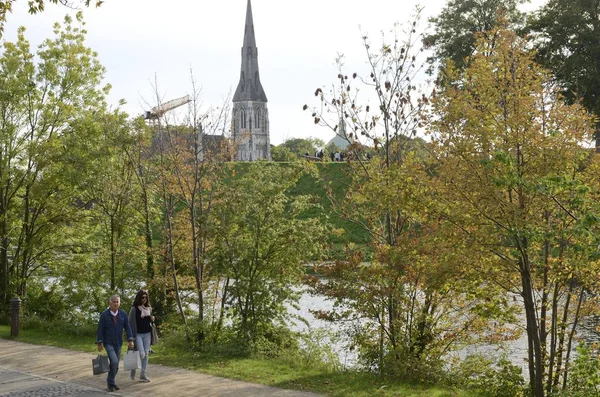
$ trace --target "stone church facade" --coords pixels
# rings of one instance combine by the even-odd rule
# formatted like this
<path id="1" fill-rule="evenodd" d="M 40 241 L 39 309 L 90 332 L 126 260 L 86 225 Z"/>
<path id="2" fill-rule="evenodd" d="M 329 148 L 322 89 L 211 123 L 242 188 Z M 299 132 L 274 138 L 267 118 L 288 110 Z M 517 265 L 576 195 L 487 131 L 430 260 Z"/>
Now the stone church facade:
<path id="1" fill-rule="evenodd" d="M 243 46 L 241 50 L 241 69 L 239 82 L 233 98 L 232 131 L 232 136 L 235 146 L 235 160 L 240 161 L 271 160 L 270 147 L 269 121 L 266 95 L 260 81 L 258 62 L 258 51 L 255 37 L 251 4 L 251 0 L 248 0 L 247 6 L 245 26 Z"/>

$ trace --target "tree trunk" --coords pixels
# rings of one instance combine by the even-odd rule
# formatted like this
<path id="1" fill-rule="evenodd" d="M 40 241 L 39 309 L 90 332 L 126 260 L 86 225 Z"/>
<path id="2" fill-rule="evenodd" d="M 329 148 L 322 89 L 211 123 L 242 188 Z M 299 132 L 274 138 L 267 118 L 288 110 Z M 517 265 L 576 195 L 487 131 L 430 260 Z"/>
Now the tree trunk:
<path id="1" fill-rule="evenodd" d="M 596 153 L 600 153 L 600 122 L 598 122 L 596 123 L 595 134 L 595 149 Z"/>
<path id="2" fill-rule="evenodd" d="M 584 290 L 581 289 L 579 297 L 575 316 L 575 320 L 573 323 L 569 336 L 566 353 L 564 373 L 563 382 L 563 389 L 567 389 L 568 379 L 568 375 L 570 355 L 572 347 L 572 343 L 578 322 L 581 307 L 584 300 L 585 294 Z"/>
<path id="3" fill-rule="evenodd" d="M 115 291 L 116 286 L 115 275 L 116 260 L 115 237 L 115 225 L 114 216 L 110 214 L 110 287 L 111 291 Z"/>
<path id="4" fill-rule="evenodd" d="M 217 326 L 217 330 L 219 331 L 222 327 L 224 319 L 225 312 L 226 302 L 228 298 L 228 292 L 230 279 L 231 278 L 227 277 L 223 289 L 223 295 L 221 301 Z"/>
<path id="5" fill-rule="evenodd" d="M 195 199 L 193 196 L 191 202 L 189 210 L 190 212 L 190 221 L 192 241 L 192 252 L 195 275 L 196 290 L 198 301 L 198 321 L 201 322 L 204 320 L 204 309 L 203 288 L 204 278 L 203 280 L 204 272 L 204 264 L 201 260 L 200 249 L 201 242 L 199 240 L 199 235 L 197 231 L 196 215 L 195 210 Z"/>
<path id="6" fill-rule="evenodd" d="M 9 273 L 8 252 L 9 244 L 9 240 L 6 221 L 5 216 L 3 216 L 0 221 L 0 234 L 1 238 L 0 255 L 0 303 L 5 304 L 7 308 L 10 298 L 8 289 Z"/>
<path id="7" fill-rule="evenodd" d="M 187 332 L 187 323 L 184 311 L 183 310 L 178 282 L 177 273 L 173 249 L 173 236 L 172 213 L 172 206 L 167 197 L 166 188 L 163 187 L 163 200 L 165 204 L 167 223 L 167 251 L 168 259 L 172 274 L 176 302 L 181 316 L 182 322 L 186 328 L 186 334 Z"/>
<path id="8" fill-rule="evenodd" d="M 150 219 L 150 213 L 148 199 L 147 187 L 144 185 L 142 188 L 142 197 L 144 204 L 145 237 L 146 245 L 146 271 L 148 279 L 154 279 L 154 267 L 153 244 L 153 239 L 151 226 Z"/>
<path id="9" fill-rule="evenodd" d="M 530 372 L 530 382 L 533 387 L 535 397 L 544 397 L 545 393 L 543 385 L 543 376 L 544 376 L 542 352 L 536 317 L 536 310 L 534 302 L 534 292 L 532 286 L 530 268 L 527 257 L 522 257 L 520 260 L 521 278 L 523 291 L 523 298 L 525 310 L 527 334 L 530 341 L 529 348 L 533 350 L 534 368 L 533 379 Z M 527 242 L 524 240 L 523 248 L 527 248 Z"/>

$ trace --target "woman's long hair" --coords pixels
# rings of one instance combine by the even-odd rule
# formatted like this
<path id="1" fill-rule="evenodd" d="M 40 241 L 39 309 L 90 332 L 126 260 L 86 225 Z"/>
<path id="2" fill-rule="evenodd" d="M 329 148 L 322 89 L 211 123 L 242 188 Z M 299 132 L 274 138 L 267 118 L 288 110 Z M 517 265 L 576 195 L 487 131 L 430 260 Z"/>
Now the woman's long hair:
<path id="1" fill-rule="evenodd" d="M 148 293 L 147 290 L 139 290 L 136 295 L 133 304 L 133 306 L 143 306 L 143 302 L 142 298 L 145 294 L 147 298 L 146 303 L 144 306 L 149 307 L 150 305 L 150 298 Z"/>

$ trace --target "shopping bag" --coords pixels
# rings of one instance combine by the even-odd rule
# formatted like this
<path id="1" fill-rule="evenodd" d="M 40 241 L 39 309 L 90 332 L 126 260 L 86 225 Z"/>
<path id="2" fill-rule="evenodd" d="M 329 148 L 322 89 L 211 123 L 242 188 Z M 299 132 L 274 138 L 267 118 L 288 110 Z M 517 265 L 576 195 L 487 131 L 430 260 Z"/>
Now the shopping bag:
<path id="1" fill-rule="evenodd" d="M 155 325 L 154 323 L 150 323 L 151 329 L 151 345 L 155 345 L 159 343 L 159 339 L 157 334 L 157 330 Z"/>
<path id="2" fill-rule="evenodd" d="M 92 364 L 93 374 L 95 375 L 99 375 L 103 373 L 109 372 L 110 368 L 109 367 L 109 360 L 107 356 L 99 355 L 96 358 L 92 359 Z"/>
<path id="3" fill-rule="evenodd" d="M 139 352 L 134 350 L 128 350 L 124 358 L 124 370 L 134 370 L 141 369 L 141 360 L 139 354 Z"/>

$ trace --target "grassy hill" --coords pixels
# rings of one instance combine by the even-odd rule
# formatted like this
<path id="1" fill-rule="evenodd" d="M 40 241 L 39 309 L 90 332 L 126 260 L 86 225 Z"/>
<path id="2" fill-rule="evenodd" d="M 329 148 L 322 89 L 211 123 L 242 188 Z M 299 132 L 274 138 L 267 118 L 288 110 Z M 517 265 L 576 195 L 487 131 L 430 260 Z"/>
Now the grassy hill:
<path id="1" fill-rule="evenodd" d="M 341 200 L 345 195 L 351 179 L 347 172 L 349 167 L 346 162 L 316 162 L 310 164 L 316 167 L 317 172 L 312 174 L 306 173 L 302 175 L 295 186 L 287 192 L 291 195 L 304 195 L 312 197 L 317 205 L 302 214 L 303 219 L 316 218 L 329 225 L 333 231 L 328 238 L 332 248 L 327 256 L 331 259 L 338 257 L 339 253 L 343 251 L 346 244 L 351 243 L 365 247 L 369 240 L 369 235 L 365 230 L 341 216 L 336 211 L 328 194 L 329 190 L 336 200 Z M 229 177 L 237 178 L 244 175 L 251 163 L 243 162 L 231 163 Z M 286 167 L 292 164 L 288 162 L 268 162 L 264 166 Z"/>
<path id="2" fill-rule="evenodd" d="M 318 172 L 318 177 L 307 174 L 300 178 L 297 184 L 290 192 L 290 194 L 307 195 L 315 197 L 315 201 L 323 208 L 316 207 L 306 213 L 306 218 L 318 218 L 330 223 L 333 228 L 339 230 L 343 230 L 343 234 L 332 234 L 330 241 L 332 244 L 340 246 L 348 242 L 363 245 L 367 243 L 369 238 L 368 234 L 362 228 L 351 222 L 343 218 L 335 211 L 327 193 L 328 187 L 336 200 L 342 199 L 346 193 L 350 178 L 347 174 L 348 167 L 346 163 L 340 162 L 324 162 L 316 164 Z"/>

